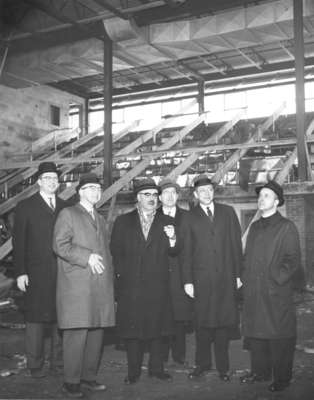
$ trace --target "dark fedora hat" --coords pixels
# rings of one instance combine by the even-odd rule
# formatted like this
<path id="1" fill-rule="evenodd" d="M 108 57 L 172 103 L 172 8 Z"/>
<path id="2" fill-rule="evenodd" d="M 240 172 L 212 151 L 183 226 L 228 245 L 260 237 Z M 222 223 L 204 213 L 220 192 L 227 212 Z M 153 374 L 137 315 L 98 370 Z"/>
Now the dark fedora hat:
<path id="1" fill-rule="evenodd" d="M 174 187 L 179 194 L 181 188 L 180 188 L 179 184 L 175 181 L 169 178 L 165 178 L 159 183 L 160 193 L 162 193 L 162 191 L 170 187 Z"/>
<path id="2" fill-rule="evenodd" d="M 197 176 L 193 179 L 193 184 L 194 188 L 196 188 L 200 186 L 211 185 L 214 187 L 217 185 L 205 174 L 201 174 Z"/>
<path id="3" fill-rule="evenodd" d="M 39 164 L 36 174 L 37 180 L 42 174 L 47 173 L 56 173 L 59 177 L 62 171 L 58 170 L 56 164 L 53 162 L 43 162 Z"/>
<path id="4" fill-rule="evenodd" d="M 101 186 L 101 183 L 99 177 L 94 173 L 85 173 L 80 176 L 79 182 L 76 188 L 76 190 L 78 193 L 80 189 L 87 184 L 97 184 Z"/>
<path id="5" fill-rule="evenodd" d="M 282 206 L 284 203 L 284 199 L 283 190 L 281 186 L 275 181 L 273 180 L 271 180 L 262 186 L 256 187 L 255 190 L 257 194 L 258 195 L 263 188 L 267 188 L 273 191 L 277 196 L 279 201 L 278 206 Z"/>
<path id="6" fill-rule="evenodd" d="M 159 194 L 160 190 L 159 188 L 156 184 L 155 181 L 151 178 L 144 178 L 146 179 L 142 179 L 134 184 L 134 193 L 137 194 L 142 191 L 144 190 L 151 189 L 156 189 L 158 192 Z"/>

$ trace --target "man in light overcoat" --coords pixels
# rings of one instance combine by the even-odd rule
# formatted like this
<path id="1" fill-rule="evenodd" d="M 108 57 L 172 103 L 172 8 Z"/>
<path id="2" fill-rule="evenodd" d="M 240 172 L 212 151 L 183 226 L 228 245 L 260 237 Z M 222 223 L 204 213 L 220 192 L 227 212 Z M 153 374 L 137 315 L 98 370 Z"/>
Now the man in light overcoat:
<path id="1" fill-rule="evenodd" d="M 59 327 L 63 330 L 64 378 L 63 392 L 72 397 L 83 397 L 82 387 L 94 391 L 106 390 L 106 385 L 97 382 L 97 375 L 102 353 L 103 336 L 105 327 L 115 326 L 113 283 L 113 274 L 107 233 L 103 217 L 96 211 L 95 206 L 101 196 L 101 187 L 98 177 L 91 173 L 81 176 L 77 189 L 80 199 L 77 204 L 62 211 L 57 219 L 55 227 L 53 247 L 58 259 L 57 298 L 57 314 Z"/>

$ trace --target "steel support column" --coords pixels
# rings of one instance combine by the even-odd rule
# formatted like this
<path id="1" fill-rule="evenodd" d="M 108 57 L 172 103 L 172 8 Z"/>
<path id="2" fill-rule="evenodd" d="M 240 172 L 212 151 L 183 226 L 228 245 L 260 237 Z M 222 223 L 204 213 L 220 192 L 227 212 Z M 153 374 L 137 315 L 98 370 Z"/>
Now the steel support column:
<path id="1" fill-rule="evenodd" d="M 90 99 L 86 98 L 84 100 L 84 115 L 83 122 L 84 120 L 83 131 L 83 135 L 88 135 L 89 131 L 89 100 Z"/>
<path id="2" fill-rule="evenodd" d="M 304 137 L 305 133 L 305 100 L 304 77 L 304 48 L 303 25 L 303 0 L 294 0 L 293 3 L 294 19 L 295 55 L 295 63 L 296 83 L 295 87 L 296 93 L 296 127 L 297 143 L 298 165 L 298 173 L 300 181 L 307 181 L 307 163 L 305 143 Z"/>
<path id="3" fill-rule="evenodd" d="M 110 186 L 112 182 L 112 78 L 112 59 L 113 61 L 112 43 L 111 39 L 106 35 L 106 40 L 104 40 L 104 93 L 103 91 L 104 97 L 104 158 L 103 173 L 104 187 L 106 188 Z"/>
<path id="4" fill-rule="evenodd" d="M 199 114 L 205 113 L 204 112 L 204 93 L 205 83 L 204 81 L 200 81 L 198 84 L 198 100 Z"/>

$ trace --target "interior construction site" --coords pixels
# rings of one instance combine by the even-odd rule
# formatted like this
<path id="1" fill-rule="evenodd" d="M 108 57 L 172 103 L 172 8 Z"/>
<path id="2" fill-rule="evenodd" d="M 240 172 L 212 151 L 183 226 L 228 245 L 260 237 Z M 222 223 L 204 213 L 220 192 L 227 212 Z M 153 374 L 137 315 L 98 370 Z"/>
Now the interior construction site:
<path id="1" fill-rule="evenodd" d="M 104 188 L 97 208 L 105 219 L 109 232 L 116 217 L 135 207 L 134 185 L 145 177 L 152 177 L 157 184 L 165 177 L 175 179 L 181 188 L 179 204 L 187 210 L 193 203 L 193 178 L 204 172 L 217 184 L 215 199 L 233 207 L 241 224 L 243 247 L 251 224 L 258 217 L 255 188 L 271 178 L 283 186 L 286 201 L 280 212 L 294 222 L 300 234 L 303 266 L 307 281 L 307 290 L 297 298 L 300 335 L 296 363 L 296 384 L 283 395 L 275 395 L 283 399 L 314 399 L 314 341 L 313 333 L 314 321 L 314 88 L 314 0 L 41 0 L 1 0 L 0 7 L 0 260 L 2 278 L 0 304 L 0 398 L 63 398 L 57 389 L 63 377 L 55 376 L 37 384 L 31 383 L 23 367 L 23 302 L 13 281 L 12 252 L 12 230 L 16 204 L 37 192 L 36 173 L 39 163 L 52 160 L 61 171 L 59 197 L 75 203 L 77 185 L 82 174 L 93 171 L 101 178 Z M 186 371 L 169 365 L 177 379 L 163 387 L 146 381 L 138 388 L 121 387 L 126 363 L 122 354 L 114 348 L 109 331 L 108 348 L 104 353 L 102 372 L 112 388 L 104 396 L 109 399 L 273 399 L 274 395 L 265 392 L 263 386 L 243 387 L 238 383 L 237 374 L 248 368 L 248 359 L 239 340 L 232 349 L 233 379 L 229 386 L 223 386 L 210 375 L 202 382 L 192 385 L 186 379 Z M 193 350 L 189 354 L 189 366 L 193 365 Z"/>

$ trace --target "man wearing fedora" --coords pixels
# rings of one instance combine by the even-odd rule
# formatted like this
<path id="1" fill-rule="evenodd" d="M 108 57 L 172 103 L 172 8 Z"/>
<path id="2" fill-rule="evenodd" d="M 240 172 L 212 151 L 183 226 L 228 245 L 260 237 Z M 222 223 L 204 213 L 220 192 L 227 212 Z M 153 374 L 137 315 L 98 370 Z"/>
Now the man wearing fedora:
<path id="1" fill-rule="evenodd" d="M 106 389 L 105 385 L 97 381 L 97 375 L 102 353 L 102 348 L 104 333 L 104 328 L 115 325 L 113 283 L 113 273 L 107 233 L 104 219 L 97 211 L 95 207 L 101 196 L 101 185 L 97 176 L 92 173 L 82 175 L 76 188 L 79 196 L 79 202 L 75 205 L 62 210 L 55 224 L 53 246 L 58 259 L 57 294 L 57 314 L 59 327 L 63 332 L 64 378 L 63 390 L 69 397 L 83 397 L 82 387 L 92 391 L 101 391 Z"/>
<path id="2" fill-rule="evenodd" d="M 214 184 L 204 173 L 194 179 L 194 195 L 199 204 L 190 210 L 184 228 L 182 256 L 183 263 L 182 268 L 184 287 L 187 294 L 194 299 L 196 342 L 195 368 L 189 375 L 190 379 L 198 378 L 212 368 L 211 344 L 214 343 L 215 363 L 221 380 L 226 382 L 230 380 L 229 369 L 229 340 L 234 336 L 239 321 L 236 297 L 237 283 L 240 273 L 242 258 L 241 229 L 237 217 L 233 208 L 227 205 L 217 203 L 214 199 Z"/>
<path id="3" fill-rule="evenodd" d="M 296 320 L 295 307 L 293 303 L 293 289 L 298 287 L 303 281 L 300 253 L 299 235 L 294 223 L 281 215 L 276 209 L 284 204 L 283 188 L 276 182 L 271 180 L 263 186 L 255 189 L 258 195 L 258 208 L 262 217 L 251 225 L 246 244 L 244 270 L 242 277 L 244 298 L 243 311 L 243 333 L 247 340 L 251 356 L 251 372 L 241 378 L 241 382 L 248 383 L 273 380 L 269 387 L 269 391 L 281 391 L 289 385 L 292 375 L 293 358 L 296 340 Z"/>
<path id="4" fill-rule="evenodd" d="M 167 361 L 171 349 L 172 359 L 179 364 L 184 364 L 186 352 L 186 334 L 187 328 L 191 325 L 192 317 L 192 300 L 185 292 L 183 287 L 180 262 L 179 257 L 169 256 L 170 286 L 171 298 L 174 320 L 174 335 L 164 337 L 164 353 L 165 361 Z M 161 214 L 165 220 L 169 219 L 167 223 L 175 226 L 178 231 L 180 231 L 183 219 L 186 217 L 187 211 L 177 206 L 177 202 L 180 194 L 180 186 L 173 180 L 166 178 L 159 183 L 160 193 L 159 197 L 161 205 L 157 212 Z"/>
<path id="5" fill-rule="evenodd" d="M 27 365 L 33 378 L 40 378 L 46 376 L 43 370 L 44 362 L 44 342 L 45 332 L 48 325 L 52 327 L 51 338 L 51 345 L 50 366 L 55 368 L 56 354 L 55 339 L 57 338 L 56 319 L 56 285 L 57 265 L 56 258 L 53 252 L 52 245 L 53 228 L 59 211 L 67 204 L 56 196 L 56 192 L 59 186 L 59 172 L 55 164 L 51 162 L 44 162 L 39 165 L 36 176 L 39 191 L 29 198 L 22 201 L 16 206 L 12 238 L 13 242 L 13 259 L 18 288 L 25 293 L 25 319 L 26 323 L 25 336 L 25 345 L 27 361 Z"/>
<path id="6" fill-rule="evenodd" d="M 164 381 L 170 380 L 171 376 L 163 370 L 162 335 L 172 334 L 172 311 L 170 299 L 169 270 L 168 255 L 176 252 L 176 238 L 174 226 L 160 214 L 156 213 L 158 201 L 159 189 L 153 179 L 143 179 L 135 188 L 137 203 L 135 210 L 117 217 L 114 223 L 111 239 L 111 249 L 117 282 L 116 288 L 117 308 L 117 326 L 119 336 L 125 340 L 128 366 L 128 374 L 125 380 L 125 384 L 134 384 L 139 380 L 145 347 L 148 343 L 149 355 L 148 376 Z"/>

